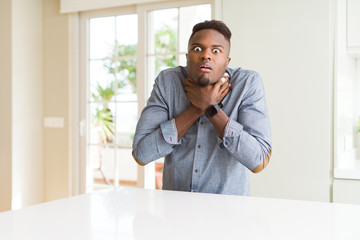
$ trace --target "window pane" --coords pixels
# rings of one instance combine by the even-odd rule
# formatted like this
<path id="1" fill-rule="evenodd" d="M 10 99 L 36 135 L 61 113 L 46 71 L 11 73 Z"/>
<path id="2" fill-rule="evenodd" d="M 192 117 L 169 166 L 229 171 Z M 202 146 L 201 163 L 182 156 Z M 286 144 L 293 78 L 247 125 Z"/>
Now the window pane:
<path id="1" fill-rule="evenodd" d="M 135 93 L 120 93 L 122 94 L 118 94 L 116 100 L 119 102 L 137 102 L 137 94 Z"/>
<path id="2" fill-rule="evenodd" d="M 115 104 L 113 103 L 91 103 L 90 106 L 90 144 L 111 144 L 114 139 L 115 128 L 114 124 Z"/>
<path id="3" fill-rule="evenodd" d="M 118 148 L 116 158 L 117 156 L 118 170 L 119 181 L 126 180 L 135 183 L 136 183 L 137 179 L 137 164 L 133 158 L 132 155 L 132 149 L 130 148 L 126 149 Z"/>
<path id="4" fill-rule="evenodd" d="M 115 86 L 114 84 L 115 76 L 109 68 L 110 63 L 107 59 L 106 61 L 102 60 L 90 60 L 90 97 L 91 101 L 97 101 L 112 100 L 115 95 Z"/>
<path id="5" fill-rule="evenodd" d="M 137 31 L 138 21 L 136 13 L 131 15 L 127 15 L 117 16 L 116 19 L 116 38 L 119 45 L 131 45 L 136 46 L 136 45 L 138 41 L 138 33 Z M 135 56 L 136 52 L 135 53 L 131 55 Z"/>
<path id="6" fill-rule="evenodd" d="M 180 54 L 179 57 L 179 65 L 184 66 L 188 65 L 187 64 L 186 54 L 185 56 L 185 54 Z"/>
<path id="7" fill-rule="evenodd" d="M 90 19 L 90 59 L 101 59 L 107 56 L 112 50 L 115 38 L 115 34 L 114 30 L 115 26 L 115 17 L 106 17 L 102 18 L 94 18 Z"/>
<path id="8" fill-rule="evenodd" d="M 120 60 L 116 63 L 118 67 L 116 70 L 116 77 L 118 84 L 117 86 L 118 90 L 117 94 L 127 94 L 136 93 L 136 59 L 123 59 L 121 60 Z"/>
<path id="9" fill-rule="evenodd" d="M 152 54 L 155 53 L 159 54 L 170 53 L 177 51 L 177 43 L 178 21 L 178 11 L 177 7 L 172 9 L 169 9 L 152 11 L 148 13 L 148 53 Z"/>
<path id="10" fill-rule="evenodd" d="M 132 57 L 129 57 L 129 55 L 136 55 L 136 45 L 120 45 L 117 43 L 115 43 L 112 54 L 104 60 L 102 65 L 104 69 L 103 70 L 109 75 L 111 80 L 113 83 L 110 82 L 116 91 L 114 91 L 118 94 L 125 93 L 136 93 L 136 58 Z"/>
<path id="11" fill-rule="evenodd" d="M 121 147 L 127 147 L 131 148 L 137 120 L 138 108 L 137 102 L 126 102 L 122 103 L 123 102 L 115 104 L 117 108 L 116 117 L 116 122 L 117 126 L 116 130 L 117 134 L 116 139 L 116 144 L 117 144 Z"/>
<path id="12" fill-rule="evenodd" d="M 90 162 L 88 167 L 92 169 L 92 175 L 94 183 L 101 184 L 109 184 L 110 180 L 114 178 L 114 170 L 113 172 L 114 167 L 115 151 L 116 149 L 112 147 L 106 147 L 99 145 L 91 145 L 93 146 L 89 146 L 89 154 Z"/>
<path id="13" fill-rule="evenodd" d="M 176 61 L 176 57 L 172 55 L 167 55 L 165 56 L 158 56 L 148 57 L 148 66 L 149 74 L 151 74 L 151 76 L 156 77 L 161 71 L 169 68 L 174 67 L 177 65 Z"/>
<path id="14" fill-rule="evenodd" d="M 200 22 L 211 19 L 211 5 L 209 4 L 205 4 L 203 5 L 198 5 L 186 7 L 181 7 L 179 10 L 179 46 L 180 52 L 187 52 L 187 50 L 188 40 L 192 32 L 192 29 L 194 25 Z"/>

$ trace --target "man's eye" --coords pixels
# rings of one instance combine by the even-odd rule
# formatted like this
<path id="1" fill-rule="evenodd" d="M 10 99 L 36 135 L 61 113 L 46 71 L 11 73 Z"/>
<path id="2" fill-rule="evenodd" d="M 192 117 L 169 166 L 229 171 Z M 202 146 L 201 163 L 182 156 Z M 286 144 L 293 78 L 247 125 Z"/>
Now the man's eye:
<path id="1" fill-rule="evenodd" d="M 200 52 L 202 49 L 200 47 L 196 47 L 195 46 L 194 51 Z"/>
<path id="2" fill-rule="evenodd" d="M 213 49 L 213 53 L 220 53 L 220 50 L 218 49 Z"/>

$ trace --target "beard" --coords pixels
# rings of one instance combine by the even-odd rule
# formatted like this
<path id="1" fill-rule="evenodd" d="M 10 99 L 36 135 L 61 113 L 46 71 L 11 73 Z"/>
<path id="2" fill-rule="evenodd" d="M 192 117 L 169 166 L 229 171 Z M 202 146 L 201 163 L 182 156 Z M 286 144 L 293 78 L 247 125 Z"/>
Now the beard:
<path id="1" fill-rule="evenodd" d="M 211 82 L 209 77 L 202 76 L 197 79 L 197 83 L 201 86 L 208 86 L 210 83 Z"/>

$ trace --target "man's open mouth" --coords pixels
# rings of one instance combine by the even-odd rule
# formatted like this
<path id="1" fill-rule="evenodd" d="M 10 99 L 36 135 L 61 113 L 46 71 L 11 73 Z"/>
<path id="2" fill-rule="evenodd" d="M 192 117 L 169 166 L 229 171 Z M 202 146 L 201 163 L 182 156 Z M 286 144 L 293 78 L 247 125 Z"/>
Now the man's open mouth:
<path id="1" fill-rule="evenodd" d="M 206 64 L 202 64 L 201 66 L 200 64 L 200 69 L 204 71 L 211 71 L 212 69 L 212 67 L 211 66 Z"/>

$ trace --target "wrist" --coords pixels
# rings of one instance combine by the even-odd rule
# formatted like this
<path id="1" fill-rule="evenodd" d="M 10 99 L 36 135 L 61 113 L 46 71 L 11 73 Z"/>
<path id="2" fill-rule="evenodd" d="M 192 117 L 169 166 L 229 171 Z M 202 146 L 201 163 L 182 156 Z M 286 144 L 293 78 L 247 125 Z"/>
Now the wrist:
<path id="1" fill-rule="evenodd" d="M 189 108 L 191 109 L 192 114 L 193 114 L 198 117 L 200 117 L 205 114 L 205 112 L 199 108 L 198 108 L 191 104 Z"/>
<path id="2" fill-rule="evenodd" d="M 205 111 L 205 116 L 206 114 L 207 118 L 211 118 L 218 114 L 218 113 L 220 110 L 222 106 L 222 103 L 221 105 L 219 104 L 214 104 L 216 105 L 212 105 L 208 107 Z"/>

